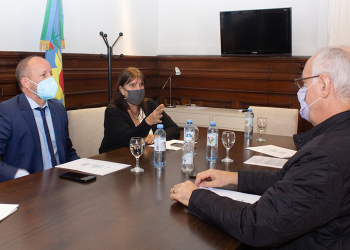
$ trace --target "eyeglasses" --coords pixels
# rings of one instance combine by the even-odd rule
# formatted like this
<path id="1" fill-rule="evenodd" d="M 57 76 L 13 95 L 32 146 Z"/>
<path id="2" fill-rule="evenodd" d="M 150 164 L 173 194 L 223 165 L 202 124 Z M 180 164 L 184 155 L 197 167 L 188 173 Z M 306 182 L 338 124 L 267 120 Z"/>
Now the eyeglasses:
<path id="1" fill-rule="evenodd" d="M 305 83 L 307 82 L 303 81 L 309 79 L 318 77 L 321 75 L 316 75 L 318 76 L 314 76 L 303 78 L 294 79 L 295 84 L 299 89 L 303 87 L 305 87 Z"/>

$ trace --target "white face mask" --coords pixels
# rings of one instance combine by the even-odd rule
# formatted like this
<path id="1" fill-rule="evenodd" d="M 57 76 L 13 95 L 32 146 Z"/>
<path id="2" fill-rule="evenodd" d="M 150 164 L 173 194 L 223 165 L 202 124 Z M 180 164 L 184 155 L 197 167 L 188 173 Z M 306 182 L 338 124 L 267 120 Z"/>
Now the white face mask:
<path id="1" fill-rule="evenodd" d="M 27 78 L 29 81 L 37 85 L 37 92 L 34 91 L 29 88 L 33 93 L 38 95 L 40 98 L 45 100 L 54 98 L 56 94 L 58 87 L 58 86 L 54 78 L 52 77 L 50 77 L 37 83 Z"/>

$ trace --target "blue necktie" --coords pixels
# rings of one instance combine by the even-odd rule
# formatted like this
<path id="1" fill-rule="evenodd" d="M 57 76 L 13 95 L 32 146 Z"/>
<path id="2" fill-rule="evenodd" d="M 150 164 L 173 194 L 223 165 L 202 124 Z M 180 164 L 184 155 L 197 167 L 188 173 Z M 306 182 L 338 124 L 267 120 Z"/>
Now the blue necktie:
<path id="1" fill-rule="evenodd" d="M 52 142 L 50 135 L 50 134 L 47 123 L 45 113 L 45 108 L 47 107 L 42 108 L 38 107 L 34 109 L 41 111 L 40 112 L 42 117 L 44 128 L 45 133 L 47 142 L 49 149 L 51 157 L 52 167 L 54 167 L 58 164 L 57 163 L 54 153 Z"/>

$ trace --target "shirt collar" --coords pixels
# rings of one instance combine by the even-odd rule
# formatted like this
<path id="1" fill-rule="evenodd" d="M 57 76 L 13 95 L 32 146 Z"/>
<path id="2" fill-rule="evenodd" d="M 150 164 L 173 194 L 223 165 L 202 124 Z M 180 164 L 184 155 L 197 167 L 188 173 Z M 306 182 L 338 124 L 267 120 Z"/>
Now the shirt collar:
<path id="1" fill-rule="evenodd" d="M 299 149 L 307 143 L 307 142 L 320 135 L 331 131 L 334 130 L 342 128 L 345 126 L 350 124 L 350 110 L 348 110 L 335 115 L 329 118 L 323 122 L 314 127 L 310 130 L 302 133 L 296 134 L 293 137 L 293 139 L 297 149 Z"/>
<path id="2" fill-rule="evenodd" d="M 39 106 L 36 102 L 25 94 L 26 97 L 30 105 L 32 110 L 33 110 L 38 107 L 43 108 L 48 106 L 47 100 L 46 100 L 44 105 L 43 107 Z"/>

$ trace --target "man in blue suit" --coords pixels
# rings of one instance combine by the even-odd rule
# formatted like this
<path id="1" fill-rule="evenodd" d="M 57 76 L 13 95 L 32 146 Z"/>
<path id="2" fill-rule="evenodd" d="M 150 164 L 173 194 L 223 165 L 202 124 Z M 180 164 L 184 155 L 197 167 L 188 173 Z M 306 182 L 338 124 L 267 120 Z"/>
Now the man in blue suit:
<path id="1" fill-rule="evenodd" d="M 57 89 L 57 84 L 52 76 L 51 64 L 41 57 L 34 56 L 23 59 L 18 65 L 16 71 L 16 75 L 22 94 L 16 96 L 6 101 L 0 103 L 0 154 L 1 158 L 0 167 L 0 182 L 13 179 L 50 168 L 79 158 L 74 149 L 68 135 L 68 120 L 66 111 L 63 105 L 59 102 L 55 100 L 49 100 L 55 96 Z"/>

